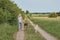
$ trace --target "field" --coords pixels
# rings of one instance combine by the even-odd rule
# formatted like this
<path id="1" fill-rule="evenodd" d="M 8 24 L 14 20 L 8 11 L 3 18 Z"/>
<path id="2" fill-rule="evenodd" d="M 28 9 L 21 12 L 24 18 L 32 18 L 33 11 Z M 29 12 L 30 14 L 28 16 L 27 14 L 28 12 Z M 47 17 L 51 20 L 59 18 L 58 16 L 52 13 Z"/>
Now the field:
<path id="1" fill-rule="evenodd" d="M 25 40 L 46 40 L 44 38 L 39 35 L 39 33 L 35 33 L 35 32 L 34 28 L 30 25 L 29 26 L 27 29 L 27 31 L 25 31 Z"/>
<path id="2" fill-rule="evenodd" d="M 31 20 L 36 24 L 37 24 L 43 29 L 49 33 L 56 37 L 60 40 L 60 17 L 54 18 L 42 17 L 32 17 Z"/>
<path id="3" fill-rule="evenodd" d="M 17 26 L 15 25 L 10 25 L 6 23 L 2 24 L 0 24 L 0 40 L 14 40 L 14 37 L 13 35 L 16 31 L 17 33 Z"/>
<path id="4" fill-rule="evenodd" d="M 33 18 L 42 20 L 45 19 L 43 20 L 55 21 L 59 21 L 60 19 L 60 17 L 55 18 L 43 17 L 31 17 Z"/>
<path id="5" fill-rule="evenodd" d="M 48 17 L 49 14 L 32 14 L 32 17 Z"/>

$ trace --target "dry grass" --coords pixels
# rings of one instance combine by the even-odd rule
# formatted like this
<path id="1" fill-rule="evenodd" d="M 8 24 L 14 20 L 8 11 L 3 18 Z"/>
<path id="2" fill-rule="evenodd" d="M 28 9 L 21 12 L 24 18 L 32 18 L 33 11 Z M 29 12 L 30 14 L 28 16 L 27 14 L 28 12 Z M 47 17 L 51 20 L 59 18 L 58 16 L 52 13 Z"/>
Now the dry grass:
<path id="1" fill-rule="evenodd" d="M 34 18 L 43 20 L 47 20 L 58 21 L 60 20 L 60 17 L 55 18 L 43 17 L 32 17 Z"/>
<path id="2" fill-rule="evenodd" d="M 48 17 L 49 14 L 32 14 L 32 17 Z"/>

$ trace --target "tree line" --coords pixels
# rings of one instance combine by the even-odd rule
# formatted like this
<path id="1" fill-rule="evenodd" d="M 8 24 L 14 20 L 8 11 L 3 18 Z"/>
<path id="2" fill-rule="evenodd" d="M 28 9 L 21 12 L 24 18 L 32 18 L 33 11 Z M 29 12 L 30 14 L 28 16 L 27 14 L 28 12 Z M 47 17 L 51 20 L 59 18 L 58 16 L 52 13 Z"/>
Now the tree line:
<path id="1" fill-rule="evenodd" d="M 60 12 L 48 12 L 44 13 L 36 12 L 31 13 L 27 10 L 26 9 L 26 14 L 30 14 L 27 16 L 30 17 L 34 15 L 34 14 L 38 14 L 38 18 L 39 17 L 46 17 L 55 18 L 59 16 L 60 16 Z M 37 18 L 37 15 L 35 15 L 36 16 Z"/>

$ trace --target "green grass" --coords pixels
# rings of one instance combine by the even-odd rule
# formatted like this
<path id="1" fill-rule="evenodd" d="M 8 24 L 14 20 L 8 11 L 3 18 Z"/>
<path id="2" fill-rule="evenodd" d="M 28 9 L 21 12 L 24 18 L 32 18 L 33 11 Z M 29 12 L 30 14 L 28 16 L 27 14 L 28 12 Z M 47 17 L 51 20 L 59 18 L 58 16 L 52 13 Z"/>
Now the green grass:
<path id="1" fill-rule="evenodd" d="M 14 40 L 13 34 L 17 31 L 17 26 L 16 25 L 12 26 L 6 23 L 2 24 L 0 24 L 0 40 Z"/>
<path id="2" fill-rule="evenodd" d="M 46 20 L 38 18 L 39 19 L 35 18 L 30 19 L 35 23 L 37 24 L 43 29 L 54 36 L 58 38 L 59 38 L 59 40 L 60 40 L 60 22 L 59 20 L 50 20 L 46 19 Z"/>
<path id="3" fill-rule="evenodd" d="M 30 25 L 29 26 L 25 32 L 25 40 L 46 40 L 42 37 L 41 37 L 39 33 L 35 33 L 35 32 L 34 28 Z"/>

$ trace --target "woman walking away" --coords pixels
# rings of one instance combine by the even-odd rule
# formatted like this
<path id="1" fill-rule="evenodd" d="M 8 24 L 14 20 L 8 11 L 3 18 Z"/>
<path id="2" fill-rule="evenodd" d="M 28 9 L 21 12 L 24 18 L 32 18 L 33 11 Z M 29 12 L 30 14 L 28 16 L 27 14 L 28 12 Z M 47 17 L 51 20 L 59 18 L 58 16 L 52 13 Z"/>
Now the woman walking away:
<path id="1" fill-rule="evenodd" d="M 19 30 L 22 29 L 22 17 L 20 13 L 18 16 L 18 20 Z"/>

